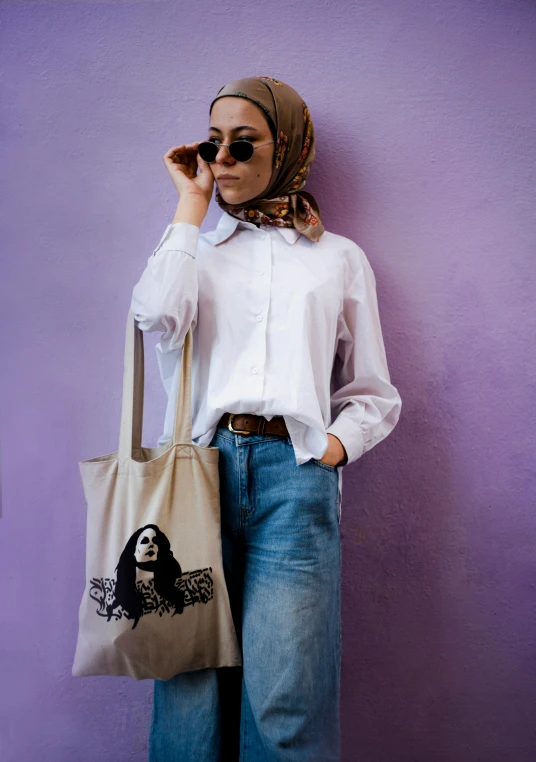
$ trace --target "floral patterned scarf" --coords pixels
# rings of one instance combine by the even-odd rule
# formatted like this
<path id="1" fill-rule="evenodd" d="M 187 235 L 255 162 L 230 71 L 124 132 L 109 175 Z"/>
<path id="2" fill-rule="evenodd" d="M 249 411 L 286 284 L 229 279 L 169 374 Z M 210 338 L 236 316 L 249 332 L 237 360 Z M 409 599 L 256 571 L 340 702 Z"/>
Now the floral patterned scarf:
<path id="1" fill-rule="evenodd" d="M 252 222 L 283 227 L 294 227 L 300 233 L 316 243 L 324 231 L 317 202 L 310 193 L 303 191 L 315 154 L 315 134 L 309 110 L 300 95 L 287 84 L 267 76 L 257 76 L 232 81 L 222 87 L 210 107 L 219 98 L 232 95 L 246 98 L 256 103 L 265 113 L 275 128 L 276 140 L 272 176 L 263 196 L 254 198 L 239 207 L 225 203 L 216 186 L 216 200 L 220 207 L 233 216 Z"/>

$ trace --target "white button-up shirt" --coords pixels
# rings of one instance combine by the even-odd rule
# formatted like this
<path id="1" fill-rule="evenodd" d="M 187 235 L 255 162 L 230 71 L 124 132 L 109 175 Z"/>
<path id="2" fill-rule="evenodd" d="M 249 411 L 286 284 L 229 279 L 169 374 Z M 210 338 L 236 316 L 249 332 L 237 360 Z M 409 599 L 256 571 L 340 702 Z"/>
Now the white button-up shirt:
<path id="1" fill-rule="evenodd" d="M 131 308 L 140 330 L 163 332 L 156 349 L 161 378 L 168 397 L 163 433 L 157 441 L 160 446 L 172 437 L 183 341 L 190 326 L 195 326 L 192 363 L 192 442 L 205 447 L 210 444 L 222 413 L 254 413 L 270 419 L 275 415 L 283 415 L 293 445 L 297 465 L 323 457 L 328 445 L 328 432 L 337 436 L 345 447 L 349 464 L 383 440 L 394 428 L 401 412 L 401 398 L 390 380 L 377 305 L 375 277 L 364 251 L 349 238 L 326 231 L 318 242 L 312 242 L 292 228 L 253 225 L 223 212 L 216 229 L 202 234 L 194 224 L 183 222 L 169 224 L 133 290 Z M 338 467 L 340 521 L 343 464 Z"/>

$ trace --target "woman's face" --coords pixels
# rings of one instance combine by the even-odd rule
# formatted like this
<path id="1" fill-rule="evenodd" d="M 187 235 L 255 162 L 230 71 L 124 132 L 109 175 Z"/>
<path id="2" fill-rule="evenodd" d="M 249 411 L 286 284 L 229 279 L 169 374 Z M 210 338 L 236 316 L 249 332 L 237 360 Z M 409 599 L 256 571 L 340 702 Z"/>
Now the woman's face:
<path id="1" fill-rule="evenodd" d="M 155 529 L 147 528 L 139 535 L 137 542 L 135 553 L 136 562 L 141 562 L 154 561 L 157 559 L 158 551 L 158 546 L 155 541 L 156 533 Z"/>
<path id="2" fill-rule="evenodd" d="M 208 140 L 217 144 L 229 144 L 235 140 L 244 140 L 258 147 L 248 162 L 237 162 L 230 154 L 227 147 L 221 147 L 214 163 L 210 164 L 220 195 L 226 203 L 240 205 L 262 194 L 269 184 L 273 168 L 274 146 L 272 134 L 268 122 L 260 108 L 251 101 L 241 97 L 225 96 L 215 102 L 211 113 Z M 223 174 L 229 174 L 238 179 L 227 182 L 220 179 Z"/>

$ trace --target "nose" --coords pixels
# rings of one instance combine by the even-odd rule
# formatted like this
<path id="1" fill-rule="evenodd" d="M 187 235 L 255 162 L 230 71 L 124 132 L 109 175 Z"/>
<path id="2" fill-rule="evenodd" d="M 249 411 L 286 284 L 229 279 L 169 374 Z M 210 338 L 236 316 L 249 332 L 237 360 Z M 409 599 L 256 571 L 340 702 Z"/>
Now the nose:
<path id="1" fill-rule="evenodd" d="M 237 162 L 233 158 L 229 152 L 228 147 L 220 144 L 218 152 L 215 159 L 214 163 L 221 164 L 233 164 Z"/>

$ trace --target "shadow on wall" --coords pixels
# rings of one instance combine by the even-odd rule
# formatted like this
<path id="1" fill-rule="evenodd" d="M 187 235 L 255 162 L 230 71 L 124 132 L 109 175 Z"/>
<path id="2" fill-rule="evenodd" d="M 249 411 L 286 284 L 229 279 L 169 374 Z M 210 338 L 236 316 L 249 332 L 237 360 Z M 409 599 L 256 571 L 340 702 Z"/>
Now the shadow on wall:
<path id="1" fill-rule="evenodd" d="M 358 232 L 371 228 L 370 205 L 364 198 L 362 188 L 370 187 L 369 180 L 360 183 L 360 142 L 355 132 L 342 134 L 337 120 L 337 149 L 329 138 L 336 127 L 313 115 L 317 139 L 317 154 L 306 189 L 316 196 L 327 230 L 349 237 L 363 248 L 375 272 L 381 322 L 391 379 L 403 398 L 400 420 L 389 437 L 344 470 L 343 506 L 341 528 L 343 560 L 342 601 L 343 637 L 343 662 L 341 699 L 344 748 L 358 748 L 364 759 L 388 759 L 399 749 L 406 749 L 399 762 L 427 759 L 444 762 L 459 758 L 460 750 L 451 739 L 453 726 L 467 738 L 472 736 L 470 698 L 459 680 L 477 664 L 481 646 L 478 634 L 467 629 L 470 614 L 465 596 L 459 592 L 468 582 L 467 541 L 459 497 L 465 492 L 454 459 L 456 411 L 451 404 L 446 375 L 436 347 L 426 343 L 433 339 L 429 328 L 423 326 L 419 310 L 407 301 L 407 291 L 393 280 L 390 257 L 403 258 L 409 247 L 402 239 L 395 252 L 382 252 L 382 265 Z M 436 728 L 433 739 L 425 730 Z M 441 740 L 436 734 L 444 728 Z"/>

